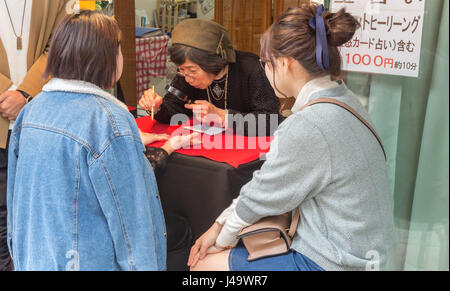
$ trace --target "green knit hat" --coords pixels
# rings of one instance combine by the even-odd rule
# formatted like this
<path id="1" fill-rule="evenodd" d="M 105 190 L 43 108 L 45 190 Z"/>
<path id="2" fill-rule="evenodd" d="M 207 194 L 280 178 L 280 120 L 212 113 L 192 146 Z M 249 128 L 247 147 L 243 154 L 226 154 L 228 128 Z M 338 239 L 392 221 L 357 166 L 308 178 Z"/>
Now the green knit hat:
<path id="1" fill-rule="evenodd" d="M 228 33 L 224 27 L 212 21 L 203 19 L 187 19 L 178 24 L 174 29 L 172 33 L 172 44 L 180 44 L 192 47 L 216 54 L 229 63 L 236 63 L 236 53 L 233 47 Z"/>

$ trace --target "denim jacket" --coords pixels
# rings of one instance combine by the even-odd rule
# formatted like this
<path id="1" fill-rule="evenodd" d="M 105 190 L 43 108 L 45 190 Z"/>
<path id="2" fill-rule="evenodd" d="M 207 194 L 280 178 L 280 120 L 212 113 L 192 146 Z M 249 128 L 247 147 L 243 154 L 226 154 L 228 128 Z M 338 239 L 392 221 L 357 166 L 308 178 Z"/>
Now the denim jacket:
<path id="1" fill-rule="evenodd" d="M 134 117 L 126 110 L 126 106 L 114 97 L 92 84 L 84 82 L 53 79 L 43 88 L 43 92 L 23 109 L 17 120 L 10 140 L 7 201 L 8 211 L 8 244 L 16 270 L 166 270 L 166 230 L 155 177 L 152 169 L 144 154 L 144 149 Z"/>

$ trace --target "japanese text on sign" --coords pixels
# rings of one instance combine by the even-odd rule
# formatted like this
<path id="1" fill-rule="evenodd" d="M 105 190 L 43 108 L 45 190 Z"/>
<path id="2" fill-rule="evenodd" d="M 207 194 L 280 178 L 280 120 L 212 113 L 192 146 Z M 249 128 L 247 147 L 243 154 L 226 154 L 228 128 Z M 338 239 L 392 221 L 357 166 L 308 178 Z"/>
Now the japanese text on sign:
<path id="1" fill-rule="evenodd" d="M 425 0 L 332 0 L 331 9 L 335 13 L 343 7 L 360 21 L 361 27 L 356 33 L 352 40 L 340 48 L 343 60 L 343 70 L 414 77 L 419 77 L 419 70 L 424 14 Z"/>

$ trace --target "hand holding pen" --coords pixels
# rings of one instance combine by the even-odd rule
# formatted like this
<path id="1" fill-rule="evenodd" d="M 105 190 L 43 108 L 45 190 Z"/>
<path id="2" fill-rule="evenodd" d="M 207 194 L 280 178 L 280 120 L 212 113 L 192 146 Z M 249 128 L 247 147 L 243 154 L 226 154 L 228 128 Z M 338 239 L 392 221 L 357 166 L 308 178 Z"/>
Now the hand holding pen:
<path id="1" fill-rule="evenodd" d="M 151 115 L 152 115 L 152 119 L 154 119 L 154 115 L 162 104 L 163 102 L 163 98 L 156 93 L 153 85 L 152 89 L 150 89 L 144 92 L 144 94 L 139 101 L 139 105 Z"/>

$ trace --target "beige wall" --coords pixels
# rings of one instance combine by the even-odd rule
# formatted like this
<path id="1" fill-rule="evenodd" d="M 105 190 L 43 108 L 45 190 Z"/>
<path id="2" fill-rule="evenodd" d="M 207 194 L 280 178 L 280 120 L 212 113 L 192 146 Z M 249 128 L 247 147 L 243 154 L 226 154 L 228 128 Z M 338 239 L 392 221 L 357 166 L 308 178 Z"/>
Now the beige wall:
<path id="1" fill-rule="evenodd" d="M 152 19 L 153 19 L 153 13 L 156 8 L 157 4 L 157 0 L 135 0 L 135 8 L 138 9 L 145 9 L 149 18 Z"/>
<path id="2" fill-rule="evenodd" d="M 157 0 L 135 0 L 136 9 L 145 9 L 149 18 L 153 20 L 153 13 L 157 7 Z M 200 4 L 198 4 L 198 9 L 197 13 L 199 18 L 206 18 L 213 19 L 214 17 L 214 10 L 211 11 L 205 15 L 202 11 L 201 8 Z M 204 0 L 207 1 L 211 1 L 211 0 Z M 212 0 L 212 3 L 214 3 L 214 1 Z"/>

